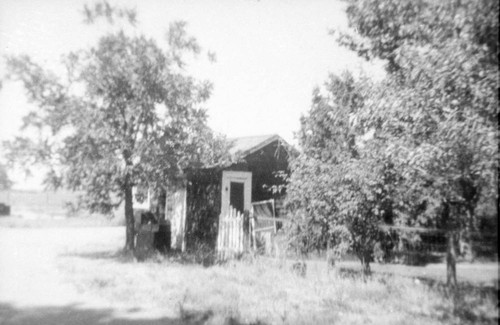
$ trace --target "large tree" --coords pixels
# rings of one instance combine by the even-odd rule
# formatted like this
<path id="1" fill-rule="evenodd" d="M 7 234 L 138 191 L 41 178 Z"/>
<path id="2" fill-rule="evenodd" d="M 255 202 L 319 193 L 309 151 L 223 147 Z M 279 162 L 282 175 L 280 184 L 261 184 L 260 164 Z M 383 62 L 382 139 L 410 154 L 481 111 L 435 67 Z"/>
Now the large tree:
<path id="1" fill-rule="evenodd" d="M 123 202 L 125 207 L 126 231 L 126 250 L 134 249 L 133 186 L 144 185 L 156 189 L 166 186 L 173 186 L 180 180 L 186 168 L 214 162 L 225 154 L 224 140 L 214 135 L 206 125 L 206 112 L 200 105 L 209 97 L 211 86 L 210 82 L 196 80 L 186 72 L 184 56 L 189 53 L 198 54 L 201 48 L 194 38 L 188 36 L 183 22 L 171 23 L 166 35 L 167 44 L 158 45 L 156 41 L 138 33 L 133 27 L 137 23 L 135 10 L 115 7 L 106 2 L 100 2 L 91 7 L 85 6 L 84 12 L 87 23 L 92 24 L 104 19 L 113 26 L 110 32 L 99 38 L 96 46 L 67 54 L 62 61 L 67 73 L 58 75 L 48 72 L 27 56 L 7 57 L 8 78 L 23 82 L 29 100 L 37 106 L 24 118 L 24 127 L 37 129 L 38 138 L 19 137 L 7 145 L 12 158 L 27 165 L 42 163 L 51 167 L 46 184 L 84 191 L 83 204 L 92 211 L 109 212 Z M 126 21 L 120 28 L 115 27 L 120 21 Z"/>
<path id="2" fill-rule="evenodd" d="M 292 172 L 287 190 L 287 199 L 290 209 L 294 212 L 291 232 L 294 244 L 304 251 L 328 247 L 332 254 L 339 256 L 349 251 L 354 253 L 361 261 L 365 274 L 369 274 L 374 245 L 383 238 L 379 226 L 384 220 L 392 218 L 392 167 L 390 163 L 380 152 L 380 144 L 373 140 L 364 144 L 363 137 L 366 132 L 356 121 L 356 117 L 364 107 L 368 95 L 369 81 L 361 79 L 357 81 L 347 72 L 340 76 L 332 75 L 325 85 L 323 94 L 316 89 L 313 96 L 313 104 L 308 113 L 301 118 L 301 128 L 298 135 L 301 152 L 299 156 L 294 158 L 291 165 Z"/>
<path id="3" fill-rule="evenodd" d="M 337 34 L 337 40 L 367 59 L 377 58 L 386 60 L 387 77 L 377 94 L 372 94 L 371 102 L 359 115 L 358 121 L 365 126 L 376 130 L 377 137 L 386 139 L 390 144 L 385 151 L 396 165 L 405 181 L 405 187 L 414 197 L 413 204 L 421 209 L 416 220 L 425 224 L 441 227 L 448 235 L 447 266 L 448 284 L 456 285 L 455 259 L 457 235 L 464 229 L 473 230 L 476 210 L 480 201 L 497 199 L 498 133 L 498 89 L 499 85 L 498 58 L 498 24 L 499 2 L 494 0 L 401 1 L 397 0 L 348 0 L 347 11 L 350 26 L 355 32 Z"/>

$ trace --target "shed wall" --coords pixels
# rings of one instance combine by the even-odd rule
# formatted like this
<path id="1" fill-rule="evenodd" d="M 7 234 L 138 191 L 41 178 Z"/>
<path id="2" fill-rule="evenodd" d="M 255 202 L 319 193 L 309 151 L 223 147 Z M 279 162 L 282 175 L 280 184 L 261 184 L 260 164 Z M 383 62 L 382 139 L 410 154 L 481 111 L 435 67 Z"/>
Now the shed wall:
<path id="1" fill-rule="evenodd" d="M 186 221 L 186 246 L 188 250 L 194 249 L 198 249 L 202 246 L 212 249 L 215 249 L 217 237 L 218 222 L 221 206 L 221 191 L 222 171 L 215 169 L 205 169 L 196 171 L 188 176 L 187 192 Z"/>

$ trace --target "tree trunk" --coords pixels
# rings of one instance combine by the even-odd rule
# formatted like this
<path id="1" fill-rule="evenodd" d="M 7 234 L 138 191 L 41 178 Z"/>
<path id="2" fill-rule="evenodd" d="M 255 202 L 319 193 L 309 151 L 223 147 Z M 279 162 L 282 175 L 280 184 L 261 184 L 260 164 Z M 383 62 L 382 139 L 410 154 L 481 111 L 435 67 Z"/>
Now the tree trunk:
<path id="1" fill-rule="evenodd" d="M 135 246 L 134 237 L 135 237 L 134 222 L 135 224 L 133 209 L 133 200 L 132 187 L 129 181 L 129 177 L 127 175 L 126 178 L 124 187 L 125 197 L 125 214 L 126 232 L 126 236 L 125 251 L 133 251 Z"/>
<path id="2" fill-rule="evenodd" d="M 450 230 L 447 235 L 448 236 L 447 241 L 447 253 L 446 257 L 447 265 L 447 286 L 451 288 L 456 288 L 457 284 L 456 269 L 456 232 Z"/>
<path id="3" fill-rule="evenodd" d="M 467 210 L 468 224 L 469 222 L 468 229 L 468 240 L 469 252 L 470 256 L 469 257 L 471 262 L 474 261 L 475 257 L 475 253 L 473 243 L 474 222 L 475 215 L 474 214 L 474 208 L 469 207 Z"/>
<path id="4" fill-rule="evenodd" d="M 456 258 L 457 254 L 456 250 L 457 230 L 456 232 L 457 227 L 456 222 L 454 222 L 452 213 L 450 203 L 444 200 L 443 205 L 442 216 L 442 220 L 445 226 L 447 239 L 446 259 L 447 269 L 447 286 L 452 289 L 456 288 L 457 283 L 456 274 Z"/>
<path id="5" fill-rule="evenodd" d="M 371 256 L 372 255 L 368 252 L 363 251 L 361 256 L 361 260 L 363 272 L 363 276 L 366 277 L 370 275 L 371 275 L 370 260 Z"/>
<path id="6" fill-rule="evenodd" d="M 331 242 L 331 239 L 328 239 L 327 244 L 326 258 L 327 268 L 327 273 L 331 272 L 330 271 L 335 269 L 335 263 L 336 257 L 333 250 Z"/>

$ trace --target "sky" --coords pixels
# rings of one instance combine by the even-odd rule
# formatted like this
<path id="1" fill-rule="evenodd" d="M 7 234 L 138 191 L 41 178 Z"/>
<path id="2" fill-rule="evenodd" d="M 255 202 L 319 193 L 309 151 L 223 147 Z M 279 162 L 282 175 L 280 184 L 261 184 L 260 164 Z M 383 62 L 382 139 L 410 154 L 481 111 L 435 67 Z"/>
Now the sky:
<path id="1" fill-rule="evenodd" d="M 187 32 L 195 37 L 205 51 L 216 52 L 216 62 L 212 63 L 202 54 L 188 70 L 198 78 L 211 80 L 214 86 L 211 97 L 204 105 L 207 109 L 209 126 L 217 132 L 233 137 L 268 134 L 278 134 L 291 144 L 297 144 L 293 134 L 299 129 L 299 118 L 310 109 L 313 88 L 326 82 L 329 73 L 339 73 L 346 69 L 355 72 L 363 70 L 371 74 L 377 74 L 380 68 L 364 62 L 353 53 L 337 45 L 333 36 L 328 33 L 331 28 L 345 29 L 348 25 L 342 1 L 310 0 L 141 0 L 110 0 L 111 4 L 136 8 L 138 13 L 138 31 L 156 39 L 160 44 L 165 44 L 164 36 L 169 24 L 177 20 L 187 21 Z M 92 46 L 105 30 L 103 26 L 90 26 L 83 24 L 82 5 L 93 2 L 77 0 L 0 0 L 0 56 L 28 54 L 37 62 L 57 73 L 61 56 L 71 51 Z M 21 85 L 5 81 L 0 92 L 0 141 L 7 140 L 20 133 L 21 119 L 33 106 L 27 102 Z M 39 188 L 40 175 L 28 180 L 16 172 L 10 175 L 16 183 L 15 188 Z M 2 57 L 0 58 L 0 75 L 4 73 Z"/>

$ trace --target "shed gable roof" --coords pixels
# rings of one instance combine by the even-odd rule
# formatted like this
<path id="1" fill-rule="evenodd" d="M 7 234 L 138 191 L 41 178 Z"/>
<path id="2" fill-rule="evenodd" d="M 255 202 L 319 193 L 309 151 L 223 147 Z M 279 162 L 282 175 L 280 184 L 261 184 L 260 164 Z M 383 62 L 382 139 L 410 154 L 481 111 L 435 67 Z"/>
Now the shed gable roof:
<path id="1" fill-rule="evenodd" d="M 234 138 L 227 139 L 232 145 L 229 151 L 232 156 L 241 156 L 243 157 L 251 154 L 255 152 L 273 142 L 277 140 L 281 141 L 282 143 L 286 143 L 279 135 L 275 134 L 269 135 L 250 136 Z"/>

